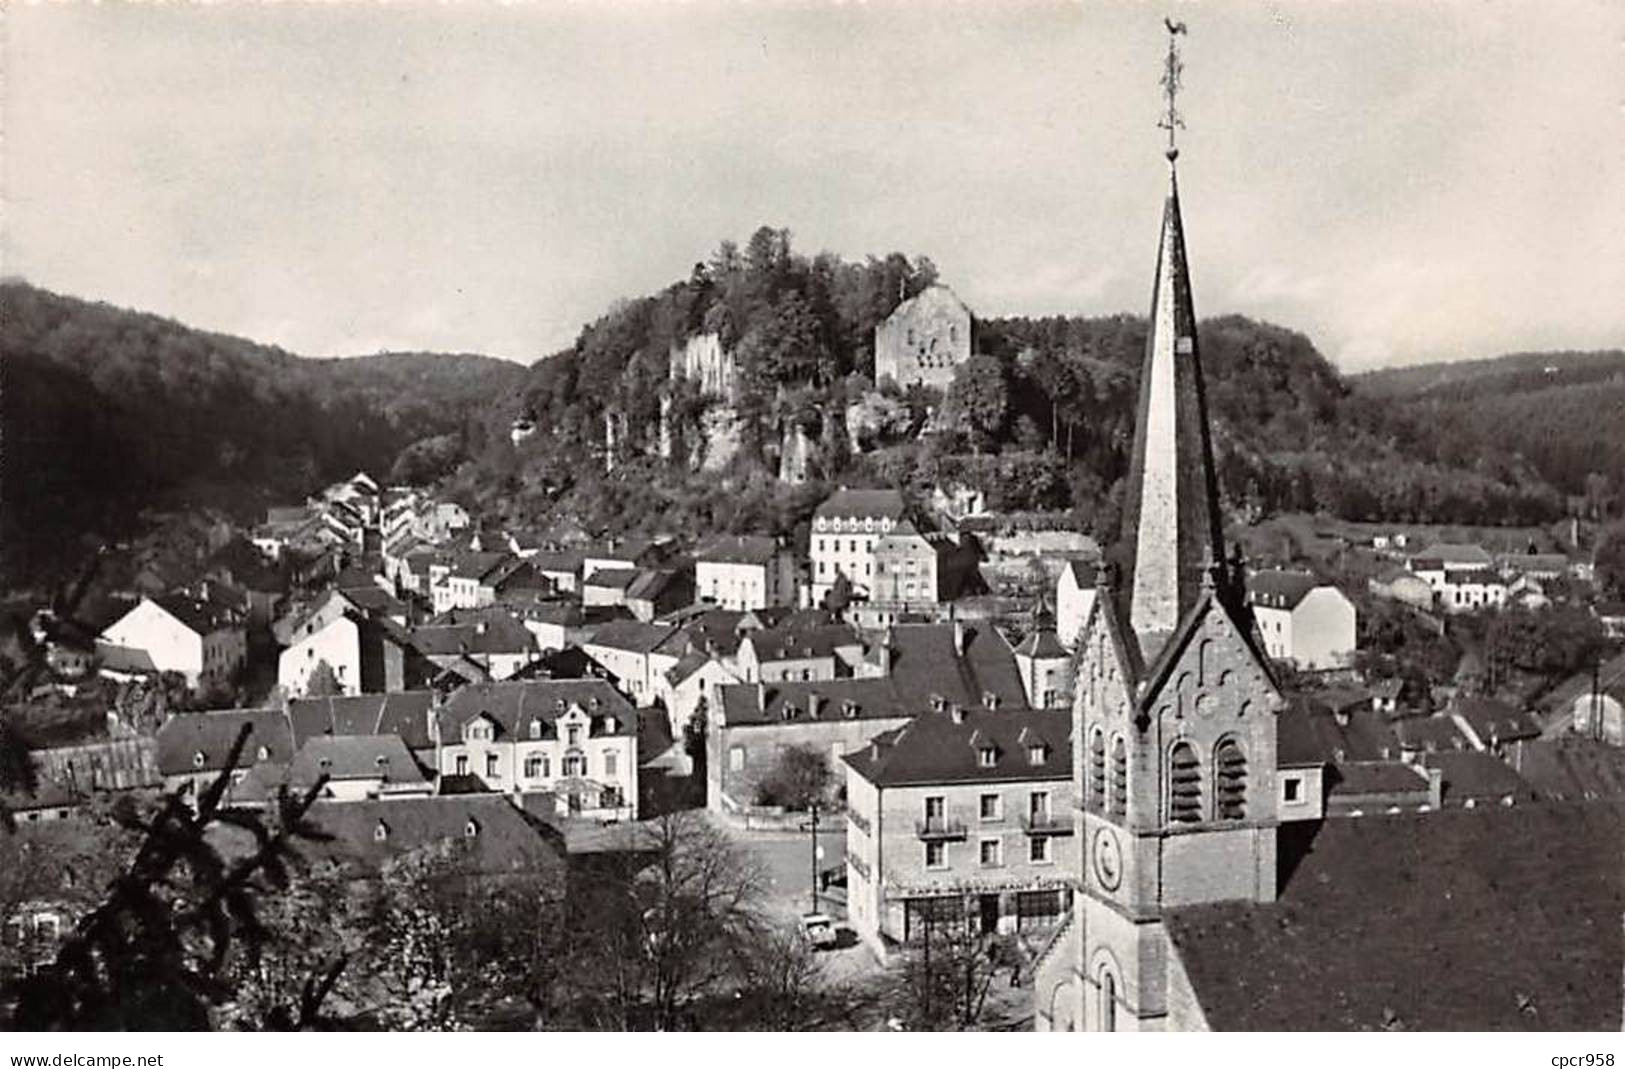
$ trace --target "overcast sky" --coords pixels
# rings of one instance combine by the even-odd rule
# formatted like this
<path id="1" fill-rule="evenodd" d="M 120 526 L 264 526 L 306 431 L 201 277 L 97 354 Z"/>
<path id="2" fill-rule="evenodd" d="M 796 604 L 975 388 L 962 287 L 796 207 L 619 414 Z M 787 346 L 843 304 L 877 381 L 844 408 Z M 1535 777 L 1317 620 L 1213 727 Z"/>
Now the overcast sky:
<path id="1" fill-rule="evenodd" d="M 685 275 L 726 236 L 744 241 L 757 225 L 787 226 L 802 252 L 927 254 L 979 315 L 1146 312 L 1165 172 L 1157 124 L 1164 7 L 1188 23 L 1181 187 L 1199 313 L 1241 312 L 1303 330 L 1345 370 L 1536 348 L 1625 346 L 1625 6 L 1611 0 L 1552 3 L 872 3 L 75 5 L 6 6 L 3 270 L 55 290 L 148 310 L 317 356 L 401 349 L 475 351 L 527 361 L 562 347 L 617 298 L 644 294 Z"/>

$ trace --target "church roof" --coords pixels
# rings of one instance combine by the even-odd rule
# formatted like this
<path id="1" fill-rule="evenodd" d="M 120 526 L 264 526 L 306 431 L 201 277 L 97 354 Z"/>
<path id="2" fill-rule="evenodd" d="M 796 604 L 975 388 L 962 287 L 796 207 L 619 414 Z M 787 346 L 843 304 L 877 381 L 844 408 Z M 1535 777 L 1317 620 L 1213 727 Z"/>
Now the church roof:
<path id="1" fill-rule="evenodd" d="M 1175 909 L 1165 916 L 1169 936 L 1209 1025 L 1216 1030 L 1544 1030 L 1619 1031 L 1622 1011 L 1621 977 L 1625 970 L 1625 867 L 1618 861 L 1625 836 L 1625 803 L 1543 804 L 1343 819 L 1280 829 L 1285 885 L 1277 903 L 1223 903 Z"/>

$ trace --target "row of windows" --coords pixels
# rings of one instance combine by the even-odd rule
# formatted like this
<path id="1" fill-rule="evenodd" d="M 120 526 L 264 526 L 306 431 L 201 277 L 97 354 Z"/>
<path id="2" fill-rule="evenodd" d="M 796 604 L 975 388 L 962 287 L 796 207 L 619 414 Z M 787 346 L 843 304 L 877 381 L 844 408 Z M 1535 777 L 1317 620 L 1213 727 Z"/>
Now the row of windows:
<path id="1" fill-rule="evenodd" d="M 523 757 L 523 774 L 526 779 L 552 778 L 552 760 L 549 754 L 531 752 Z M 589 762 L 586 754 L 566 754 L 559 763 L 561 777 L 585 777 L 589 775 Z M 484 759 L 484 777 L 488 780 L 501 779 L 501 755 L 487 752 Z M 605 751 L 602 755 L 602 775 L 608 779 L 618 775 L 619 755 L 614 751 Z M 471 770 L 470 758 L 466 755 L 457 755 L 455 763 L 456 775 L 468 775 Z"/>
<path id="2" fill-rule="evenodd" d="M 818 561 L 818 574 L 821 576 L 826 576 L 838 570 L 838 567 L 833 565 L 827 561 Z M 872 563 L 864 563 L 864 576 L 869 577 L 872 573 Z"/>
<path id="3" fill-rule="evenodd" d="M 1202 822 L 1207 807 L 1205 801 L 1209 787 L 1198 750 L 1188 741 L 1180 740 L 1169 749 L 1166 768 L 1167 798 L 1166 817 L 1170 824 Z M 1090 737 L 1088 805 L 1117 819 L 1125 816 L 1128 781 L 1126 746 L 1122 736 L 1113 737 L 1108 758 L 1105 733 L 1097 728 Z M 1247 761 L 1239 741 L 1227 736 L 1215 746 L 1212 757 L 1212 820 L 1242 820 L 1246 818 Z"/>
<path id="4" fill-rule="evenodd" d="M 987 838 L 978 841 L 978 864 L 984 868 L 998 868 L 1004 865 L 1003 840 L 994 838 Z M 931 870 L 941 870 L 949 867 L 948 854 L 949 842 L 932 840 L 924 843 L 925 867 Z M 1032 836 L 1027 839 L 1028 862 L 1036 864 L 1044 864 L 1053 860 L 1049 836 Z"/>
<path id="5" fill-rule="evenodd" d="M 849 554 L 866 553 L 873 553 L 875 538 L 865 538 L 860 542 L 856 539 L 847 539 L 845 552 Z M 841 539 L 833 538 L 827 540 L 823 538 L 816 538 L 814 542 L 814 553 L 841 553 Z"/>

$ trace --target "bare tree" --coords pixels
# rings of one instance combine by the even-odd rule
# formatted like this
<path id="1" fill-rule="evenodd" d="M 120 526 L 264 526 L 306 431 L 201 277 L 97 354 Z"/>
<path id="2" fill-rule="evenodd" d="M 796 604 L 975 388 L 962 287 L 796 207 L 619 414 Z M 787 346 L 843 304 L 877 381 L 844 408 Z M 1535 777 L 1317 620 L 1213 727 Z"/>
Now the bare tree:
<path id="1" fill-rule="evenodd" d="M 721 992 L 731 980 L 741 953 L 757 936 L 764 879 L 754 860 L 698 814 L 685 812 L 667 815 L 645 826 L 635 850 L 602 867 L 579 897 L 583 914 L 575 927 L 582 961 L 575 974 L 590 983 L 607 1024 L 624 1029 L 647 1027 L 668 1032 L 684 1026 L 688 1009 L 698 999 Z"/>
<path id="2" fill-rule="evenodd" d="M 999 937 L 979 932 L 970 918 L 957 909 L 952 916 L 927 915 L 892 975 L 884 996 L 890 1010 L 909 1030 L 974 1030 L 987 1024 L 987 999 L 1003 955 Z"/>

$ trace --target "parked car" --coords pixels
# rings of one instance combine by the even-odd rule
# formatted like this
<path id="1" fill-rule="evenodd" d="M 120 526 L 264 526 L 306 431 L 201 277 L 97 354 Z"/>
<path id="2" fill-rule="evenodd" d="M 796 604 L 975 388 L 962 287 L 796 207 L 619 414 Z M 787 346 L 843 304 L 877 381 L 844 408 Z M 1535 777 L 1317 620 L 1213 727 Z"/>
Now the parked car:
<path id="1" fill-rule="evenodd" d="M 814 949 L 823 949 L 832 948 L 838 944 L 838 938 L 834 921 L 828 914 L 819 913 L 808 913 L 801 917 L 801 934 Z"/>

